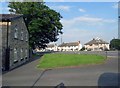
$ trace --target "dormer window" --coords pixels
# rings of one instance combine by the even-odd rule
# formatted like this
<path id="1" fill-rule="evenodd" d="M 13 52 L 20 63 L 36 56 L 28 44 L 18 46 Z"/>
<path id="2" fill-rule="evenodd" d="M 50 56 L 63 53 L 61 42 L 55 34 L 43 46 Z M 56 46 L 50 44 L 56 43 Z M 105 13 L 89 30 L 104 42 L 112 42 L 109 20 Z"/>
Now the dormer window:
<path id="1" fill-rule="evenodd" d="M 14 30 L 14 38 L 18 38 L 18 32 L 17 25 Z"/>
<path id="2" fill-rule="evenodd" d="M 21 32 L 21 40 L 23 40 L 23 29 Z"/>

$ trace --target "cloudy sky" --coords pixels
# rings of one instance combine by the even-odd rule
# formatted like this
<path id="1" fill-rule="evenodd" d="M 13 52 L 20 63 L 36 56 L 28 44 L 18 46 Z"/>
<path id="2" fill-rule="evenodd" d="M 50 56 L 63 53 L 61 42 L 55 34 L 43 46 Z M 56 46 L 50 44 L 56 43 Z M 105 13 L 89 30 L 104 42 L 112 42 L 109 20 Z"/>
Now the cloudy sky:
<path id="1" fill-rule="evenodd" d="M 81 41 L 82 45 L 87 42 L 94 38 L 98 37 L 108 42 L 110 42 L 111 39 L 115 37 L 116 39 L 118 36 L 118 11 L 117 2 L 46 2 L 46 6 L 47 4 L 50 8 L 55 10 L 61 14 L 63 18 L 62 17 L 61 21 L 63 25 L 63 30 L 62 41 L 64 42 L 68 42 Z M 9 13 L 8 10 L 7 5 L 6 3 L 2 3 L 2 5 L 0 5 L 0 13 Z M 60 38 L 57 42 L 58 43 L 62 42 L 61 41 Z"/>
<path id="2" fill-rule="evenodd" d="M 83 44 L 94 38 L 98 37 L 108 42 L 113 38 L 115 37 L 116 39 L 118 36 L 118 17 L 118 10 L 117 3 L 109 2 L 47 2 L 46 5 L 47 5 L 51 8 L 57 11 L 58 12 L 60 12 L 63 17 L 61 20 L 61 21 L 63 25 L 63 33 L 62 38 L 63 42 L 67 42 L 78 41 L 80 40 L 82 44 Z M 58 42 L 60 43 L 60 39 Z"/>

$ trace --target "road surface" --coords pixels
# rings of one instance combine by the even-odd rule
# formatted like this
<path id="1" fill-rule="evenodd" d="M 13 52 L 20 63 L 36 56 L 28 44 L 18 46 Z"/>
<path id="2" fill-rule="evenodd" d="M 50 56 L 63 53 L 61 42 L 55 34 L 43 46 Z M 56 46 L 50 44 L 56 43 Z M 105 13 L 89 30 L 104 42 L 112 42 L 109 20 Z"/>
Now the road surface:
<path id="1" fill-rule="evenodd" d="M 80 67 L 68 68 L 55 69 L 43 71 L 44 70 L 40 70 L 35 66 L 39 63 L 39 59 L 37 59 L 27 64 L 13 70 L 4 74 L 3 75 L 3 86 L 55 86 L 62 82 L 63 84 L 64 82 L 65 86 L 95 86 L 102 85 L 102 82 L 104 83 L 106 83 L 103 81 L 109 82 L 109 81 L 117 83 L 116 79 L 114 76 L 115 73 L 118 73 L 118 61 L 117 52 L 112 52 L 114 53 L 108 53 L 109 56 L 108 57 L 107 61 L 105 63 L 97 65 L 84 66 Z M 108 79 L 111 78 L 110 75 L 110 74 L 114 74 L 112 75 L 114 78 L 112 79 Z M 115 83 L 110 83 L 110 85 L 115 85 L 113 84 Z M 101 78 L 103 80 L 101 81 Z M 102 78 L 100 77 L 104 77 Z M 107 79 L 108 81 L 106 81 Z M 112 56 L 114 57 L 111 57 Z M 109 83 L 108 84 L 109 86 Z"/>

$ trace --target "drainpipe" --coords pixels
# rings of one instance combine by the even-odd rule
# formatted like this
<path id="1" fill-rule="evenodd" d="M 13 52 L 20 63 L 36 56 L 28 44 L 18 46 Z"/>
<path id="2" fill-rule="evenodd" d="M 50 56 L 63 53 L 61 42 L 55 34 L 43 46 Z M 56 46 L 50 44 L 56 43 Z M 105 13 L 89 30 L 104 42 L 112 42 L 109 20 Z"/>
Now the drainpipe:
<path id="1" fill-rule="evenodd" d="M 9 33 L 8 34 L 9 30 L 9 21 L 7 21 L 7 34 L 6 39 L 7 37 L 6 42 L 6 47 L 7 45 L 6 49 L 6 53 L 5 64 L 5 70 L 7 70 L 8 72 L 9 68 L 9 51 L 10 51 L 8 43 Z"/>

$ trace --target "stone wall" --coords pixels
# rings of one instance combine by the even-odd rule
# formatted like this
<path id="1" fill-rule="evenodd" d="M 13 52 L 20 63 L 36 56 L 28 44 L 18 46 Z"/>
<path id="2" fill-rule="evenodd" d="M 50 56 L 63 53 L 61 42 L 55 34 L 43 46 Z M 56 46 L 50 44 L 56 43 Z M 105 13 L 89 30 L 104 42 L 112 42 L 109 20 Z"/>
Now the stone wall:
<path id="1" fill-rule="evenodd" d="M 24 63 L 29 60 L 29 43 L 28 45 L 29 36 L 27 28 L 22 17 L 20 18 L 19 18 L 10 22 L 9 21 L 8 34 L 8 46 L 10 49 L 10 69 L 14 68 Z M 5 51 L 7 47 L 7 26 L 5 22 L 0 22 L 1 25 L 2 23 L 2 59 L 3 57 L 2 61 L 4 66 L 5 62 L 4 64 L 5 61 L 5 57 L 6 55 Z M 17 50 L 17 60 L 19 60 L 15 62 L 14 59 L 15 59 L 14 55 L 14 51 L 15 47 Z M 15 28 L 17 28 L 18 37 L 16 38 L 15 38 L 14 34 L 15 36 Z M 21 59 L 21 49 L 23 49 L 23 59 Z M 23 40 L 21 40 L 21 32 L 23 32 Z M 26 35 L 28 39 L 28 40 L 26 41 Z M 26 49 L 27 51 L 27 57 L 26 54 Z"/>
<path id="2" fill-rule="evenodd" d="M 6 54 L 7 42 L 7 22 L 5 23 L 6 22 L 1 22 L 2 32 L 2 51 L 1 49 L 2 53 L 2 66 L 4 70 L 5 68 L 4 69 L 5 64 L 5 60 Z"/>
<path id="3" fill-rule="evenodd" d="M 11 22 L 10 30 L 9 39 L 10 53 L 10 67 L 13 68 L 24 63 L 29 60 L 29 48 L 28 41 L 26 41 L 26 34 L 28 38 L 28 32 L 25 24 L 23 18 L 20 18 Z M 18 60 L 18 62 L 14 62 L 14 48 L 18 49 L 17 50 Z M 15 38 L 14 36 L 15 30 L 15 26 L 18 30 L 18 38 Z M 21 49 L 23 49 L 23 57 L 21 60 Z M 23 40 L 21 40 L 21 35 L 22 37 L 21 32 L 23 32 Z M 27 58 L 26 55 L 26 48 L 27 50 Z"/>

